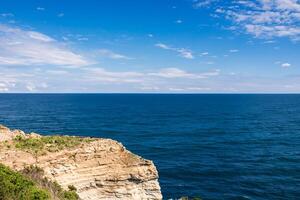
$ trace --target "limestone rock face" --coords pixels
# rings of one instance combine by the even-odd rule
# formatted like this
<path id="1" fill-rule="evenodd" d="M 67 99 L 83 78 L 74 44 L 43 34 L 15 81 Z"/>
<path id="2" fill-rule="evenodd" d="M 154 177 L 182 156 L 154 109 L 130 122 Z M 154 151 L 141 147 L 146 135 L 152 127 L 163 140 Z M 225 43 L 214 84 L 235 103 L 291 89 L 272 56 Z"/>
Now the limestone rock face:
<path id="1" fill-rule="evenodd" d="M 122 144 L 110 139 L 97 139 L 87 143 L 82 143 L 77 148 L 65 149 L 58 152 L 48 153 L 37 158 L 31 154 L 14 148 L 0 148 L 0 162 L 17 170 L 22 170 L 25 166 L 35 164 L 40 167 L 45 171 L 45 176 L 58 182 L 65 190 L 70 185 L 76 186 L 80 199 L 87 200 L 110 199 L 162 199 L 160 188 L 158 181 L 158 173 L 152 161 L 146 160 L 126 150 Z M 21 131 L 11 131 L 5 127 L 0 126 L 0 142 L 10 140 L 20 134 L 26 137 L 41 137 L 37 134 L 26 134 Z"/>
<path id="2" fill-rule="evenodd" d="M 17 130 L 13 130 L 13 131 L 6 127 L 2 125 L 0 125 L 0 142 L 12 140 L 14 138 L 18 135 L 23 136 L 25 136 L 25 133 L 23 131 Z"/>

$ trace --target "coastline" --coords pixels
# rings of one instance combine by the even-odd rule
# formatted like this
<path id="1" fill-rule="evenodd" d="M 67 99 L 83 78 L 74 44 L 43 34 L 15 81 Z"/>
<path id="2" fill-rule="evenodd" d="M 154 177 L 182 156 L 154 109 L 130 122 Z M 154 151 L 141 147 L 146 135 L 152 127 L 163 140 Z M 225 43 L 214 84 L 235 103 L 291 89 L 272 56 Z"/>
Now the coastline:
<path id="1" fill-rule="evenodd" d="M 110 139 L 90 138 L 83 138 L 68 136 L 42 136 L 35 133 L 27 134 L 19 130 L 12 130 L 0 125 L 0 141 L 1 145 L 0 156 L 0 162 L 14 170 L 19 171 L 26 167 L 34 165 L 44 170 L 46 178 L 58 182 L 65 190 L 70 186 L 74 186 L 77 190 L 80 199 L 163 199 L 158 181 L 158 173 L 155 166 L 152 161 L 147 160 L 130 152 L 120 143 Z"/>

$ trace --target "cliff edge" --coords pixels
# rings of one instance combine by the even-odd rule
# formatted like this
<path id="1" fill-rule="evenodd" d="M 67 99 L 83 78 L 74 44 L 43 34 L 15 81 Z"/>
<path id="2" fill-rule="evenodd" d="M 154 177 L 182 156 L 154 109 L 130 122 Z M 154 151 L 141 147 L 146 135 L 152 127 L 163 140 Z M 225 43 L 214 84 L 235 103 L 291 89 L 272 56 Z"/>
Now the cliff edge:
<path id="1" fill-rule="evenodd" d="M 0 163 L 18 171 L 23 169 L 27 166 L 34 165 L 44 170 L 45 176 L 49 179 L 57 182 L 66 190 L 69 186 L 73 186 L 77 189 L 77 193 L 82 200 L 115 199 L 162 199 L 160 188 L 158 181 L 158 173 L 152 161 L 146 160 L 126 150 L 122 144 L 110 139 L 90 138 L 86 138 L 66 136 L 42 136 L 35 133 L 27 134 L 19 130 L 11 130 L 6 127 L 0 125 Z"/>

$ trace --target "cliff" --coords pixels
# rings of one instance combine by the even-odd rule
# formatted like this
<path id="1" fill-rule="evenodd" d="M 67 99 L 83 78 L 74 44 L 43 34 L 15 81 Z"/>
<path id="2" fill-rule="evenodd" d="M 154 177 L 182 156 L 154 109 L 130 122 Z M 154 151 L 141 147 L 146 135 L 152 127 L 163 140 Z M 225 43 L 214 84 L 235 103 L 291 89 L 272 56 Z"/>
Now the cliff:
<path id="1" fill-rule="evenodd" d="M 69 186 L 75 186 L 80 199 L 86 200 L 107 199 L 162 199 L 160 188 L 158 181 L 158 173 L 152 161 L 146 160 L 136 155 L 125 149 L 123 145 L 113 140 L 107 139 L 84 138 L 65 136 L 43 136 L 34 133 L 30 134 L 26 134 L 22 131 L 18 130 L 12 130 L 0 125 L 0 163 L 18 171 L 24 169 L 25 166 L 35 165 L 43 170 L 46 177 L 51 180 L 56 181 L 66 190 Z"/>

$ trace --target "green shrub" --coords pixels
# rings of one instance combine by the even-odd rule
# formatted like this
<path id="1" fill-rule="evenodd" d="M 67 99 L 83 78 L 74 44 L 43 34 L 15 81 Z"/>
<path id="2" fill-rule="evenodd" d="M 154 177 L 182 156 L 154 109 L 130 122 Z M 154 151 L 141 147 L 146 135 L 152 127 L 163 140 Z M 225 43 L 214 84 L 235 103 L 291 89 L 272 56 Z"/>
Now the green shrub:
<path id="1" fill-rule="evenodd" d="M 46 200 L 50 199 L 49 194 L 49 193 L 45 191 L 46 192 L 41 192 L 41 189 L 34 188 L 31 190 L 30 191 L 28 195 L 28 199 L 33 200 Z"/>
<path id="2" fill-rule="evenodd" d="M 59 199 L 64 200 L 78 200 L 79 198 L 78 194 L 74 191 L 64 191 L 62 197 Z"/>
<path id="3" fill-rule="evenodd" d="M 90 138 L 85 138 L 69 136 L 45 136 L 38 138 L 25 138 L 21 136 L 17 136 L 14 140 L 16 149 L 17 148 L 33 154 L 36 156 L 42 155 L 46 153 L 47 152 L 57 152 L 64 149 L 68 148 L 72 148 L 77 146 L 84 142 L 90 142 L 94 140 Z"/>
<path id="4" fill-rule="evenodd" d="M 29 178 L 39 185 L 39 186 L 48 190 L 50 194 L 53 199 L 68 200 L 78 200 L 79 198 L 78 194 L 76 193 L 76 189 L 77 190 L 75 186 L 71 185 L 68 186 L 69 191 L 63 190 L 63 188 L 55 181 L 48 180 L 45 176 L 44 178 L 44 173 L 43 169 L 33 165 L 26 167 L 20 172 L 25 176 Z"/>
<path id="5" fill-rule="evenodd" d="M 27 139 L 20 137 L 16 137 L 15 140 L 15 147 L 19 149 L 24 150 L 30 153 L 37 155 L 41 153 L 42 153 L 44 146 L 43 142 L 38 138 L 25 138 Z"/>
<path id="6" fill-rule="evenodd" d="M 69 185 L 68 188 L 70 191 L 77 191 L 77 188 L 73 185 Z"/>
<path id="7" fill-rule="evenodd" d="M 34 182 L 18 173 L 11 170 L 7 167 L 1 164 L 0 165 L 0 199 L 3 200 L 46 200 L 50 199 L 50 197 L 49 193 L 45 190 L 38 187 Z"/>

